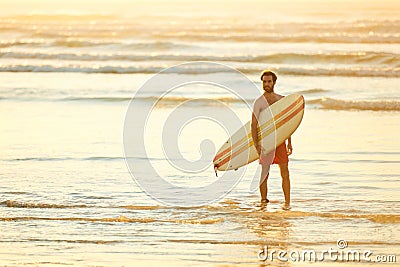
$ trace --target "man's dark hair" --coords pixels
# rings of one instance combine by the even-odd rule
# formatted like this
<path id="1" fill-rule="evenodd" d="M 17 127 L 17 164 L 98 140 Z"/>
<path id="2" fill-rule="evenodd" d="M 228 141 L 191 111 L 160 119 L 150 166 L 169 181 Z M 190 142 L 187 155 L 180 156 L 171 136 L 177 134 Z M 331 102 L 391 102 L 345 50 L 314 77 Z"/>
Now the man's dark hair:
<path id="1" fill-rule="evenodd" d="M 266 76 L 272 76 L 273 82 L 275 83 L 277 79 L 277 75 L 273 72 L 269 70 L 264 70 L 261 75 L 260 79 L 263 80 L 263 77 Z"/>

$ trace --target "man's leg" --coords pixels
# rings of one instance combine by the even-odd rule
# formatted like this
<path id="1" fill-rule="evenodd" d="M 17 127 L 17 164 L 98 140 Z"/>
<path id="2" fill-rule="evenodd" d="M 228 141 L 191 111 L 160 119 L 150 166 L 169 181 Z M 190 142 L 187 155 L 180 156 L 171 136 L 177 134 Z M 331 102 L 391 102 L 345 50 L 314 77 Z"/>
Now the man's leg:
<path id="1" fill-rule="evenodd" d="M 261 197 L 261 201 L 267 202 L 267 183 L 269 174 L 270 166 L 269 164 L 262 164 L 261 167 L 262 167 L 261 171 L 260 182 L 260 187 L 259 185 Z"/>
<path id="2" fill-rule="evenodd" d="M 290 180 L 289 176 L 288 163 L 282 163 L 284 164 L 279 164 L 281 176 L 282 178 L 282 187 L 285 199 L 285 204 L 288 205 L 290 204 Z"/>

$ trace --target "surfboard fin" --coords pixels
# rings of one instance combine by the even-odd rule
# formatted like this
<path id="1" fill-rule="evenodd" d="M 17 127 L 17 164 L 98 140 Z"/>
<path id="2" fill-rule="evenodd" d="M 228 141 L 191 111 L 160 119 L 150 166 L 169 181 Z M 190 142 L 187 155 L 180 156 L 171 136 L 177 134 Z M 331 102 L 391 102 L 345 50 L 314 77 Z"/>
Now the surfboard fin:
<path id="1" fill-rule="evenodd" d="M 216 177 L 218 177 L 217 170 L 217 166 L 215 164 L 214 169 Z"/>

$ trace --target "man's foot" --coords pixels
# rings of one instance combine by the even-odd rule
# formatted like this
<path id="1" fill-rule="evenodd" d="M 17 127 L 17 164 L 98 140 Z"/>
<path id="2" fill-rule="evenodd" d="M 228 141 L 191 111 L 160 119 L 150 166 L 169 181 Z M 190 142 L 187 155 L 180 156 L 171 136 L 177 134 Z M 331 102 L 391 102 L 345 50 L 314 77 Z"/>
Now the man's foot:
<path id="1" fill-rule="evenodd" d="M 286 202 L 285 201 L 282 205 L 282 209 L 285 210 L 290 210 L 291 208 L 290 203 Z"/>
<path id="2" fill-rule="evenodd" d="M 267 207 L 267 203 L 269 203 L 269 200 L 267 199 L 262 199 L 261 202 L 261 206 L 260 204 L 261 210 L 265 210 Z"/>
<path id="3" fill-rule="evenodd" d="M 262 199 L 261 201 L 261 205 L 265 205 L 270 202 L 269 201 L 268 199 Z"/>

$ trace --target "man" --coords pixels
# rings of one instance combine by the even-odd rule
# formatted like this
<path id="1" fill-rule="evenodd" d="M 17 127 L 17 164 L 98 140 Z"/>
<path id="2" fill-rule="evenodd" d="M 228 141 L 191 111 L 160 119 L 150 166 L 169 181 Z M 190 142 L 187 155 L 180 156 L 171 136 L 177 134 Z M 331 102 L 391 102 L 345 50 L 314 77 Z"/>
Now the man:
<path id="1" fill-rule="evenodd" d="M 287 141 L 287 147 L 285 142 L 276 148 L 276 150 L 271 153 L 265 153 L 259 139 L 257 134 L 258 122 L 260 112 L 279 100 L 285 96 L 274 93 L 274 88 L 277 78 L 276 74 L 271 71 L 267 70 L 262 72 L 261 77 L 264 93 L 255 101 L 253 111 L 251 127 L 252 137 L 259 156 L 259 163 L 261 164 L 262 168 L 259 187 L 261 196 L 261 204 L 266 205 L 269 201 L 267 198 L 267 184 L 270 166 L 272 164 L 279 164 L 280 172 L 282 179 L 282 185 L 285 201 L 283 208 L 288 210 L 290 207 L 290 183 L 288 165 L 288 156 L 291 155 L 293 150 L 290 136 Z"/>

